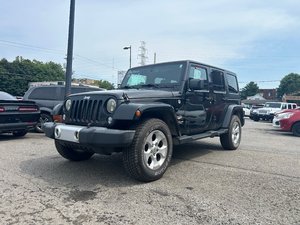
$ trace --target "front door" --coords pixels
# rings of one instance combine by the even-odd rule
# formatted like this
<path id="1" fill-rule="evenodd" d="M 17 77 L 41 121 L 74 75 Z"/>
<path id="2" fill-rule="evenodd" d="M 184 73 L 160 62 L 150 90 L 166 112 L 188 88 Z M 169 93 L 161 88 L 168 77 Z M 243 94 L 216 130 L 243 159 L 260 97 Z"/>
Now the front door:
<path id="1" fill-rule="evenodd" d="M 205 131 L 210 129 L 212 118 L 212 113 L 211 108 L 213 103 L 212 94 L 209 88 L 208 72 L 208 68 L 204 67 L 205 66 L 195 64 L 191 64 L 189 68 L 189 79 L 197 79 L 204 80 L 204 88 L 200 90 L 191 90 L 188 88 L 186 93 L 185 110 L 184 115 L 185 121 L 185 125 L 189 134 L 197 134 Z"/>

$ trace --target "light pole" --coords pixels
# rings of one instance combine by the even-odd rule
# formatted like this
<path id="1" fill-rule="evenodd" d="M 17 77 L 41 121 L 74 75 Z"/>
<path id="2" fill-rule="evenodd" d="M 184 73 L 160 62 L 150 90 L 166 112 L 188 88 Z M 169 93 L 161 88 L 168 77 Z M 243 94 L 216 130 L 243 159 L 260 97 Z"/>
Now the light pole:
<path id="1" fill-rule="evenodd" d="M 71 94 L 71 89 L 72 71 L 73 52 L 73 48 L 74 30 L 74 26 L 75 8 L 75 0 L 71 0 L 70 3 L 70 8 L 69 27 L 68 43 L 67 58 L 66 74 L 65 93 L 65 97 L 66 97 Z"/>
<path id="2" fill-rule="evenodd" d="M 130 56 L 129 61 L 130 62 L 129 66 L 130 64 L 129 68 L 131 68 L 131 45 L 123 48 L 124 50 L 128 50 L 129 48 L 130 52 Z"/>

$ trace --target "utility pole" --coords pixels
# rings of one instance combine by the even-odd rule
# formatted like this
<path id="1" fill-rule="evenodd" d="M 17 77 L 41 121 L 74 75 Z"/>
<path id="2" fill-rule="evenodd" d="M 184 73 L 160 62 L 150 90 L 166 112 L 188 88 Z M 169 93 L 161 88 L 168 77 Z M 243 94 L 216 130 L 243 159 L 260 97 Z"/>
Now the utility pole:
<path id="1" fill-rule="evenodd" d="M 146 43 L 143 41 L 141 41 L 141 46 L 139 48 L 140 54 L 139 52 L 138 56 L 140 59 L 141 60 L 140 63 L 141 66 L 146 65 L 146 60 L 148 57 L 146 56 L 147 50 L 145 46 L 146 46 Z"/>
<path id="2" fill-rule="evenodd" d="M 156 51 L 154 54 L 154 64 L 156 64 Z"/>
<path id="3" fill-rule="evenodd" d="M 70 8 L 69 27 L 68 41 L 67 58 L 66 74 L 65 91 L 65 97 L 69 96 L 71 93 L 71 89 L 72 71 L 73 53 L 73 46 L 74 32 L 74 28 L 75 10 L 75 0 L 70 0 Z"/>

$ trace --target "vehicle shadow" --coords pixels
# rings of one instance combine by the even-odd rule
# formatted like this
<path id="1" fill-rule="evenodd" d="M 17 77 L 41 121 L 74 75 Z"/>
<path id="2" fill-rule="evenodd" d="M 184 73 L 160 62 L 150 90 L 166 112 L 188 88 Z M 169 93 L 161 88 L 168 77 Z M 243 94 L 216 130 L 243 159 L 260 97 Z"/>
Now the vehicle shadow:
<path id="1" fill-rule="evenodd" d="M 79 189 L 92 189 L 99 184 L 109 187 L 131 186 L 134 185 L 141 184 L 141 182 L 136 181 L 127 176 L 122 163 L 122 154 L 114 154 L 110 156 L 94 155 L 90 160 L 78 162 L 69 161 L 63 158 L 60 155 L 56 154 L 55 155 L 32 159 L 22 162 L 20 165 L 21 170 L 25 173 L 36 178 L 41 179 L 53 186 L 66 186 Z"/>
<path id="2" fill-rule="evenodd" d="M 16 137 L 9 133 L 3 133 L 5 134 L 0 134 L 0 143 L 2 141 L 6 141 L 18 139 L 22 139 L 26 138 L 26 136 L 20 137 Z"/>
<path id="3" fill-rule="evenodd" d="M 211 153 L 217 151 L 223 151 L 223 149 L 220 144 L 207 143 L 199 141 L 195 141 L 193 142 L 177 146 L 174 147 L 173 152 L 173 160 L 171 161 L 171 165 L 173 166 L 178 164 L 186 160 L 195 160 L 195 159 Z"/>
<path id="4" fill-rule="evenodd" d="M 41 179 L 53 186 L 70 186 L 79 189 L 90 189 L 100 184 L 109 187 L 132 186 L 145 184 L 130 178 L 126 173 L 122 161 L 122 153 L 118 153 L 110 156 L 97 155 L 95 154 L 90 160 L 78 162 L 69 161 L 56 154 L 39 158 L 35 158 L 21 162 L 20 167 L 23 172 L 38 179 Z M 192 160 L 194 159 L 210 153 L 213 151 L 218 151 L 222 149 L 219 145 L 202 143 L 200 142 L 196 142 L 187 144 L 179 146 L 174 146 L 173 155 L 170 166 L 174 168 L 178 164 L 187 160 Z"/>

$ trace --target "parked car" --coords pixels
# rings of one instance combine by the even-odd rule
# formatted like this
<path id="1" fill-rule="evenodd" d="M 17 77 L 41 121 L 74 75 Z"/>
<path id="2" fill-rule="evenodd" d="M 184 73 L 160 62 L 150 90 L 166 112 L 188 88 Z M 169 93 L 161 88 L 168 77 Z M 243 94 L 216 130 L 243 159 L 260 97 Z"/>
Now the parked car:
<path id="1" fill-rule="evenodd" d="M 0 91 L 0 133 L 11 133 L 15 136 L 18 137 L 26 135 L 29 129 L 35 127 L 39 119 L 40 115 L 39 107 L 32 101 L 21 101 L 17 99 L 11 95 L 5 92 Z"/>
<path id="2" fill-rule="evenodd" d="M 63 85 L 50 85 L 48 86 L 42 86 L 32 87 L 28 89 L 23 98 L 25 100 L 30 100 L 35 102 L 40 108 L 41 113 L 39 121 L 36 126 L 35 128 L 36 132 L 43 132 L 42 129 L 42 124 L 46 122 L 52 122 L 53 120 L 52 115 L 52 111 L 54 107 L 58 104 L 63 103 L 64 98 L 65 94 L 65 86 Z M 71 91 L 72 94 L 92 91 L 96 91 L 105 90 L 105 89 L 91 87 L 85 86 L 72 86 Z"/>
<path id="3" fill-rule="evenodd" d="M 114 152 L 123 152 L 123 161 L 125 169 L 129 175 L 135 179 L 148 182 L 161 178 L 169 166 L 173 150 L 173 144 L 181 144 L 204 138 L 220 137 L 220 141 L 224 150 L 234 150 L 238 148 L 241 142 L 242 128 L 244 121 L 237 78 L 236 74 L 226 70 L 193 61 L 177 61 L 132 68 L 127 71 L 119 90 L 73 94 L 67 98 L 62 106 L 63 123 L 44 123 L 44 130 L 47 137 L 54 139 L 56 149 L 61 156 L 69 160 L 76 161 L 89 160 L 95 153 L 104 154 L 110 154 Z"/>
<path id="4" fill-rule="evenodd" d="M 273 119 L 272 124 L 274 128 L 280 128 L 280 120 L 286 116 L 286 113 L 292 112 L 296 110 L 300 110 L 300 108 L 298 107 L 295 109 L 287 109 L 280 111 L 276 113 L 275 114 Z"/>
<path id="5" fill-rule="evenodd" d="M 257 117 L 256 116 L 258 113 L 258 109 L 264 107 L 264 105 L 263 104 L 259 104 L 257 105 L 252 105 L 250 109 L 250 114 L 249 118 L 253 120 L 255 120 L 253 119 Z"/>
<path id="6" fill-rule="evenodd" d="M 260 119 L 272 121 L 275 113 L 285 109 L 293 109 L 297 108 L 297 104 L 293 103 L 279 102 L 266 102 L 264 106 L 256 111 L 256 112 L 252 117 L 254 121 L 259 121 Z"/>
<path id="7" fill-rule="evenodd" d="M 295 110 L 288 112 L 282 113 L 281 116 L 282 117 L 279 122 L 280 124 L 280 128 L 284 131 L 289 131 L 293 133 L 296 136 L 300 137 L 300 111 L 299 109 L 295 109 Z"/>

